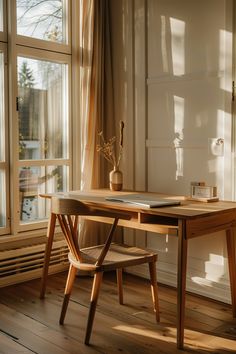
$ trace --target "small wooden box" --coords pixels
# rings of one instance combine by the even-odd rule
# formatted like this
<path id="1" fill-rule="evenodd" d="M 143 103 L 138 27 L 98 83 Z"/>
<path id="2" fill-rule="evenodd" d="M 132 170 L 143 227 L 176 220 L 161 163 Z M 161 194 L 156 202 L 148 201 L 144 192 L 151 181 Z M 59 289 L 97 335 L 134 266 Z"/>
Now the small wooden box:
<path id="1" fill-rule="evenodd" d="M 192 193 L 191 193 L 193 198 L 212 198 L 217 197 L 217 187 L 213 186 L 192 186 Z"/>
<path id="2" fill-rule="evenodd" d="M 204 182 L 192 182 L 191 185 L 191 199 L 195 200 L 204 201 L 216 201 L 218 200 L 217 195 L 217 187 L 215 186 L 206 186 Z"/>

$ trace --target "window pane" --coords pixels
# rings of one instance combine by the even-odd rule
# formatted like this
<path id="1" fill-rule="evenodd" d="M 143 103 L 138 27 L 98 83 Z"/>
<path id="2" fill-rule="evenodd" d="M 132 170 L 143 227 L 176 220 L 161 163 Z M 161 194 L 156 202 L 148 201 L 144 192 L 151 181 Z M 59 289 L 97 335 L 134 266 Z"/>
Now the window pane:
<path id="1" fill-rule="evenodd" d="M 67 64 L 62 64 L 51 62 L 20 57 L 18 57 L 18 99 L 19 121 L 19 160 L 26 160 L 64 158 L 68 158 L 68 95 L 67 82 L 68 78 L 67 71 Z"/>
<path id="2" fill-rule="evenodd" d="M 4 101 L 4 60 L 3 53 L 0 52 L 0 163 L 4 164 L 5 160 L 5 122 Z M 5 227 L 6 225 L 6 173 L 5 169 L 1 168 L 0 169 L 0 227 Z"/>
<path id="3" fill-rule="evenodd" d="M 3 0 L 0 0 L 0 31 L 3 31 Z"/>
<path id="4" fill-rule="evenodd" d="M 66 43 L 67 41 L 66 34 L 65 13 L 65 0 L 24 0 L 17 0 L 17 34 L 44 40 L 52 41 L 62 43 Z"/>
<path id="5" fill-rule="evenodd" d="M 0 170 L 0 227 L 5 227 L 6 225 L 6 185 L 5 176 L 5 172 L 4 170 Z"/>
<path id="6" fill-rule="evenodd" d="M 4 58 L 3 53 L 0 52 L 0 161 L 5 161 L 5 121 L 4 117 L 5 113 L 4 112 Z"/>
<path id="7" fill-rule="evenodd" d="M 45 199 L 38 196 L 39 194 L 44 193 L 60 192 L 68 189 L 68 166 L 39 166 L 34 166 L 32 167 L 23 167 L 19 169 L 20 203 L 20 220 L 23 222 L 38 221 L 44 219 L 49 215 L 49 211 L 48 206 Z"/>

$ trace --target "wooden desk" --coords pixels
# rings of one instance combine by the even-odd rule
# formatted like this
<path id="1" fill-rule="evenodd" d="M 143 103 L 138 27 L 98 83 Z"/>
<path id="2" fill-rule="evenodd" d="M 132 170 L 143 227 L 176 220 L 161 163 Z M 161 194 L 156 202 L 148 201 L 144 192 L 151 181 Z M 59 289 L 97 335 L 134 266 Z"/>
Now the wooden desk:
<path id="1" fill-rule="evenodd" d="M 75 191 L 67 193 L 59 193 L 55 195 L 63 195 L 70 198 L 79 199 L 91 206 L 105 210 L 122 211 L 128 216 L 128 220 L 120 220 L 118 225 L 131 228 L 176 236 L 178 237 L 178 259 L 177 282 L 177 347 L 182 350 L 184 343 L 184 328 L 185 306 L 186 277 L 187 257 L 187 247 L 189 239 L 201 236 L 210 233 L 218 231 L 225 231 L 226 235 L 231 292 L 233 317 L 236 317 L 236 274 L 235 245 L 233 229 L 236 225 L 236 202 L 220 202 L 209 203 L 186 201 L 184 197 L 174 196 L 168 196 L 155 193 L 153 195 L 181 200 L 181 205 L 168 207 L 156 208 L 146 208 L 131 204 L 105 201 L 105 196 L 112 195 L 126 194 L 130 192 L 111 192 L 107 190 L 94 190 L 89 192 L 85 192 Z M 44 298 L 45 294 L 49 263 L 56 219 L 55 215 L 52 214 L 48 226 L 47 240 L 42 278 L 42 284 L 40 297 Z M 113 219 L 101 217 L 89 218 L 99 222 L 111 223 Z M 50 198 L 52 195 L 47 194 L 42 196 Z"/>

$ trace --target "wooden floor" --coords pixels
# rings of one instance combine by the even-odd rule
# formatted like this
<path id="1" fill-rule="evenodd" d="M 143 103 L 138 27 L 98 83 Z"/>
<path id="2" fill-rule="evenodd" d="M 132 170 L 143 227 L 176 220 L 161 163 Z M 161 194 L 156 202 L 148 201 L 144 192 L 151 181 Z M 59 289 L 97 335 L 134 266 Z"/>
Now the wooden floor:
<path id="1" fill-rule="evenodd" d="M 133 353 L 137 354 L 158 353 L 236 353 L 236 320 L 232 319 L 230 306 L 224 305 L 187 294 L 186 313 L 185 351 L 176 350 L 176 291 L 160 285 L 159 290 L 161 313 L 161 324 L 156 324 L 152 310 L 150 290 L 148 281 L 129 275 L 124 276 L 125 306 L 118 305 L 114 274 L 105 274 L 100 296 L 90 346 L 84 346 L 83 341 L 92 279 L 88 277 L 76 279 L 64 326 L 60 326 L 58 322 L 63 295 L 66 273 L 50 276 L 45 300 L 39 300 L 40 279 L 5 288 L 0 288 L 0 353 L 12 354 L 16 353 L 25 354 L 34 353 L 47 354 L 104 353 L 108 354 L 119 353 Z"/>

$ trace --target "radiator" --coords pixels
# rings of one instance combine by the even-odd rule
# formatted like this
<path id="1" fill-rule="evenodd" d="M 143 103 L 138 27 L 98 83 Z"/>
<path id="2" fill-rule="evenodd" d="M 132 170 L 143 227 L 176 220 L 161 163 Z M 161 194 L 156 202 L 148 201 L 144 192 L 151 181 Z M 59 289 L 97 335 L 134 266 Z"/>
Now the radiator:
<path id="1" fill-rule="evenodd" d="M 5 250 L 0 252 L 0 287 L 2 287 L 26 281 L 41 277 L 42 270 L 44 258 L 45 248 L 45 243 L 35 245 L 22 247 L 9 250 Z M 68 269 L 68 249 L 65 240 L 53 241 L 53 245 L 50 260 L 49 270 L 49 274 L 56 273 Z"/>

